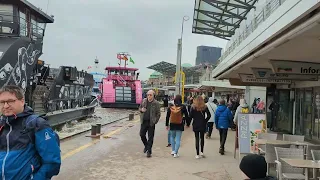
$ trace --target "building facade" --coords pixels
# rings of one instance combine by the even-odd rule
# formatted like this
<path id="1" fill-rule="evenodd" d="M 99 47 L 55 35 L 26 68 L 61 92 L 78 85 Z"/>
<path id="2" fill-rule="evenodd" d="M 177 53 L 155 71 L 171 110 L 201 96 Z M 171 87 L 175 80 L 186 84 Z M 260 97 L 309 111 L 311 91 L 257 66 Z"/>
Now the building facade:
<path id="1" fill-rule="evenodd" d="M 205 63 L 216 64 L 218 59 L 221 57 L 222 50 L 223 49 L 218 47 L 202 46 L 198 46 L 197 49 L 197 54 L 196 61 L 195 65 L 197 65 Z"/>

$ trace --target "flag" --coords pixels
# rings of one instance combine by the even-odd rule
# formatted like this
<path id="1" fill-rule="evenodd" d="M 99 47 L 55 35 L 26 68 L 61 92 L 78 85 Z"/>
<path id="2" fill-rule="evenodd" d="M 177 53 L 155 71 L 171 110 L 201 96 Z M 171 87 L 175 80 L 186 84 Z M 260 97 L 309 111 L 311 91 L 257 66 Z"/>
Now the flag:
<path id="1" fill-rule="evenodd" d="M 128 60 L 127 56 L 125 54 L 122 59 L 126 61 Z"/>
<path id="2" fill-rule="evenodd" d="M 91 69 L 93 67 L 89 66 L 88 67 L 87 69 Z"/>
<path id="3" fill-rule="evenodd" d="M 134 64 L 135 64 L 134 60 L 130 57 L 130 62 Z"/>

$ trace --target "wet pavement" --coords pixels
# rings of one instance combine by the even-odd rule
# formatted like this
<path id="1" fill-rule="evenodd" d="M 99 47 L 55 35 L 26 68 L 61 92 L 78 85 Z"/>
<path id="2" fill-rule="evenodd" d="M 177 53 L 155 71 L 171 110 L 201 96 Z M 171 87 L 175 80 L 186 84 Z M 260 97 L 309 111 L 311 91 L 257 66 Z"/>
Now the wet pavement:
<path id="1" fill-rule="evenodd" d="M 83 131 L 91 129 L 91 125 L 99 123 L 104 124 L 110 123 L 110 122 L 128 117 L 131 112 L 137 112 L 133 110 L 120 109 L 106 108 L 96 107 L 95 112 L 92 117 L 86 119 L 81 121 L 72 121 L 64 125 L 61 130 L 57 131 L 57 132 L 62 139 L 71 135 L 73 135 Z"/>
<path id="2" fill-rule="evenodd" d="M 173 158 L 170 154 L 172 149 L 165 147 L 167 144 L 167 132 L 164 125 L 164 113 L 156 128 L 154 145 L 153 150 L 153 157 L 147 158 L 143 152 L 143 146 L 139 134 L 139 122 L 136 115 L 134 121 L 122 121 L 115 124 L 108 125 L 103 128 L 104 136 L 97 139 L 93 139 L 82 135 L 61 143 L 62 155 L 63 162 L 59 176 L 52 178 L 56 180 L 86 180 L 90 179 L 105 180 L 150 180 L 175 180 L 179 179 L 190 180 L 210 180 L 231 179 L 238 180 L 243 178 L 238 166 L 238 161 L 233 158 L 234 138 L 234 132 L 229 130 L 228 139 L 226 145 L 226 153 L 223 157 L 218 153 L 219 147 L 219 141 L 218 132 L 215 130 L 213 134 L 213 138 L 205 141 L 205 152 L 206 158 L 195 159 L 194 135 L 191 128 L 186 129 L 183 134 L 182 139 L 179 158 Z"/>

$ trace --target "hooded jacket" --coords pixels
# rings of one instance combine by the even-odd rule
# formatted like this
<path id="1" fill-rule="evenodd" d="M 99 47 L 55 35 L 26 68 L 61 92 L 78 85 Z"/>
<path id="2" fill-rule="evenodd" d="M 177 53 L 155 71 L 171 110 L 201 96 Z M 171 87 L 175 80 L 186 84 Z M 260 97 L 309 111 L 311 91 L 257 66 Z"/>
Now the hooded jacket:
<path id="1" fill-rule="evenodd" d="M 51 179 L 51 177 L 58 174 L 60 170 L 61 161 L 60 150 L 59 146 L 54 133 L 47 121 L 39 117 L 33 120 L 28 124 L 28 128 L 32 128 L 35 133 L 33 134 L 25 130 L 24 122 L 28 116 L 34 114 L 33 110 L 29 107 L 25 106 L 24 112 L 20 113 L 15 116 L 5 117 L 7 116 L 1 116 L 0 123 L 0 165 L 1 167 L 0 176 L 2 180 L 24 180 L 29 179 L 40 180 Z M 30 133 L 34 136 L 30 138 Z"/>
<path id="2" fill-rule="evenodd" d="M 212 115 L 208 122 L 215 122 L 215 114 L 217 107 L 217 106 L 214 102 L 213 103 L 214 99 L 213 97 L 210 97 L 208 101 L 209 102 L 205 104 L 207 105 L 209 112 L 210 110 L 210 114 L 212 114 Z"/>
<path id="3" fill-rule="evenodd" d="M 231 121 L 233 117 L 231 112 L 229 108 L 228 109 L 226 105 L 219 105 L 216 111 L 215 116 L 215 120 L 216 128 L 219 129 L 228 129 L 230 125 L 230 121 Z"/>

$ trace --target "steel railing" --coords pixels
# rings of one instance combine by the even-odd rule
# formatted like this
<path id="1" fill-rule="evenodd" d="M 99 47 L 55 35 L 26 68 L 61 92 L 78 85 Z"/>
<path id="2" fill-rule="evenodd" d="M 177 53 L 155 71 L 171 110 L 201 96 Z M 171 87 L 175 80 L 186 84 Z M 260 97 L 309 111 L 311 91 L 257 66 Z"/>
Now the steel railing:
<path id="1" fill-rule="evenodd" d="M 254 30 L 256 30 L 259 25 L 263 22 L 279 7 L 287 0 L 270 0 L 269 2 L 265 4 L 260 13 L 254 17 L 250 24 L 245 26 L 245 27 L 239 35 L 231 39 L 231 41 L 234 41 L 231 44 L 225 51 L 219 59 L 218 58 L 217 64 L 221 63 L 225 58 L 235 50 L 235 48 L 239 46 Z"/>

